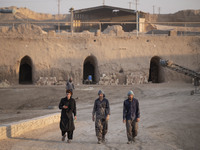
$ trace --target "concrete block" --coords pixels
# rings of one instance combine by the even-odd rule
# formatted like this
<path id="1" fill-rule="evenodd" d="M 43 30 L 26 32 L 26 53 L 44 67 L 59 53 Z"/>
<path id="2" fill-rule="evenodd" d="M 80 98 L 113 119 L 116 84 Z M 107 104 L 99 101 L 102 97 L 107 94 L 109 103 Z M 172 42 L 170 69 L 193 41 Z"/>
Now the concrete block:
<path id="1" fill-rule="evenodd" d="M 56 34 L 57 33 L 53 30 L 50 30 L 48 33 L 49 36 L 55 36 Z"/>
<path id="2" fill-rule="evenodd" d="M 177 31 L 176 30 L 173 30 L 169 31 L 169 36 L 177 36 Z"/>
<path id="3" fill-rule="evenodd" d="M 5 126 L 0 126 L 0 141 L 2 139 L 6 139 L 7 137 L 7 127 Z"/>
<path id="4" fill-rule="evenodd" d="M 48 125 L 54 123 L 59 122 L 60 120 L 60 113 L 56 113 L 52 115 L 48 115 L 31 119 L 21 121 L 12 123 L 11 124 L 7 124 L 0 126 L 0 140 L 12 137 L 16 137 L 27 132 L 30 132 L 31 130 L 43 128 Z"/>

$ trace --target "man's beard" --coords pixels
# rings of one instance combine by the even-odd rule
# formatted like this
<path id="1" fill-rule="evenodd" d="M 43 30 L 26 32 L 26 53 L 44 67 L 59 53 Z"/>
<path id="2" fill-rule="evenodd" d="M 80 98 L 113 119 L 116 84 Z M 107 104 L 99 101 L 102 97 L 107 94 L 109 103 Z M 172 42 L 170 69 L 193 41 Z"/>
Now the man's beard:
<path id="1" fill-rule="evenodd" d="M 103 100 L 103 97 L 99 97 L 100 100 Z"/>

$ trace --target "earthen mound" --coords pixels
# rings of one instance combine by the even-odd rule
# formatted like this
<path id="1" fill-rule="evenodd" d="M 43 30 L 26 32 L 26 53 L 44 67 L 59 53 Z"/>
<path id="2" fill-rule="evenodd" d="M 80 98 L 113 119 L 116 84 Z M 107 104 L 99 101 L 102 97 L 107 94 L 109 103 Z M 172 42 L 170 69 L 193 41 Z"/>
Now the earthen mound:
<path id="1" fill-rule="evenodd" d="M 112 25 L 114 26 L 109 26 L 102 32 L 105 34 L 120 34 L 124 33 L 123 28 L 122 30 L 122 26 L 118 25 Z"/>

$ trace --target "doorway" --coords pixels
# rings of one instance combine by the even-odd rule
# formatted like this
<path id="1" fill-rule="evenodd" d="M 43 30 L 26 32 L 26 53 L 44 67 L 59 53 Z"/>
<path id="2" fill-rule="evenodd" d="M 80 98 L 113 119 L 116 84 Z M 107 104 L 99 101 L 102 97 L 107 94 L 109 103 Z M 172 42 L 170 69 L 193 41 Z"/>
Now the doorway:
<path id="1" fill-rule="evenodd" d="M 163 68 L 160 64 L 160 60 L 161 58 L 157 56 L 156 56 L 152 57 L 152 58 L 150 62 L 149 77 L 148 81 L 154 83 L 161 83 L 165 81 L 164 73 L 164 69 Z"/>
<path id="2" fill-rule="evenodd" d="M 26 56 L 22 58 L 20 63 L 19 76 L 19 84 L 32 84 L 32 62 L 30 57 L 28 56 Z"/>
<path id="3" fill-rule="evenodd" d="M 98 65 L 97 60 L 95 56 L 88 56 L 85 60 L 83 66 L 83 84 L 87 84 L 88 78 L 90 75 L 92 78 L 92 82 L 90 83 L 95 84 L 99 82 L 99 80 Z"/>

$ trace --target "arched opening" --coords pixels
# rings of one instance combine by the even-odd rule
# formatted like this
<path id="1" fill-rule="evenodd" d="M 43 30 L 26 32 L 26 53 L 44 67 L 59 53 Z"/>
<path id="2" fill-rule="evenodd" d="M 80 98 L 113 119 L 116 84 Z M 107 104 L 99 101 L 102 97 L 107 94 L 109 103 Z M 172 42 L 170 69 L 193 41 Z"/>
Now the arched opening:
<path id="1" fill-rule="evenodd" d="M 30 57 L 28 56 L 24 56 L 26 57 L 23 57 L 20 63 L 19 76 L 19 84 L 32 84 L 32 62 Z"/>
<path id="2" fill-rule="evenodd" d="M 91 82 L 89 82 L 88 77 L 90 76 L 92 77 L 92 81 L 91 83 L 94 84 L 98 83 L 99 81 L 98 65 L 97 60 L 95 56 L 88 56 L 85 60 L 83 66 L 83 84 L 86 84 Z"/>
<path id="3" fill-rule="evenodd" d="M 164 70 L 162 66 L 160 64 L 160 60 L 161 58 L 157 56 L 155 56 L 151 59 L 150 63 L 149 78 L 149 80 L 147 81 L 154 83 L 160 83 L 164 82 L 165 78 L 164 77 Z"/>

